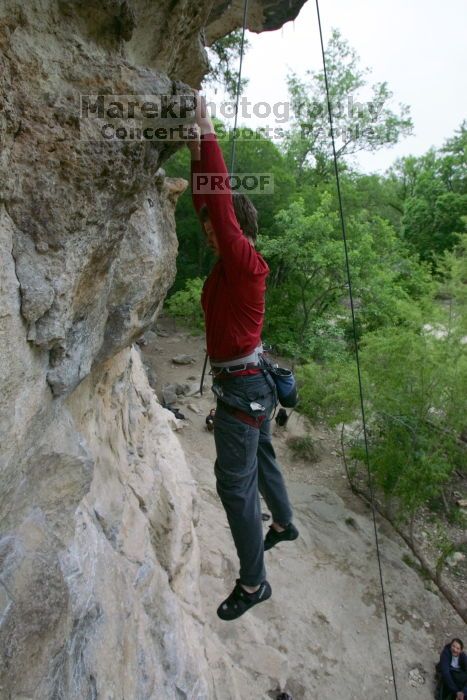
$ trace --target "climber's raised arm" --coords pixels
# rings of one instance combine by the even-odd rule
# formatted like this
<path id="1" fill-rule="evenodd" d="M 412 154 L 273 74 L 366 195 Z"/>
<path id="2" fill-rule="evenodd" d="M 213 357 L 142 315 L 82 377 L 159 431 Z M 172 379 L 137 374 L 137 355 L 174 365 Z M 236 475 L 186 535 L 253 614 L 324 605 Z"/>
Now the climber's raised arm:
<path id="1" fill-rule="evenodd" d="M 188 138 L 186 142 L 191 154 L 191 188 L 193 205 L 197 214 L 199 214 L 201 208 L 205 203 L 204 196 L 198 192 L 196 187 L 194 185 L 197 175 L 202 172 L 201 165 L 200 134 L 200 128 L 196 125 L 190 129 Z"/>
<path id="2" fill-rule="evenodd" d="M 242 270 L 248 270 L 254 263 L 251 253 L 251 245 L 248 239 L 244 234 L 236 216 L 233 202 L 229 175 L 222 152 L 219 146 L 212 121 L 207 113 L 206 101 L 203 96 L 197 95 L 196 111 L 195 113 L 200 135 L 200 161 L 193 159 L 194 147 L 190 148 L 192 152 L 192 186 L 193 200 L 196 211 L 200 214 L 204 225 L 208 230 L 209 242 L 214 241 L 214 249 L 224 260 L 227 265 L 232 265 Z"/>

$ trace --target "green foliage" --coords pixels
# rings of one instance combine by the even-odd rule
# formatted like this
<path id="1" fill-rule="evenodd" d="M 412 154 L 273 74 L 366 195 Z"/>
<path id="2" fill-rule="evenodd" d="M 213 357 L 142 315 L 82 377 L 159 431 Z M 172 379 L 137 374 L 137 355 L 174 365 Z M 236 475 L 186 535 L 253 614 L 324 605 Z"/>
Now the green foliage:
<path id="1" fill-rule="evenodd" d="M 451 508 L 448 515 L 448 522 L 459 527 L 464 530 L 467 530 L 467 514 L 463 513 L 461 509 L 455 506 L 456 507 Z"/>
<path id="2" fill-rule="evenodd" d="M 321 205 L 313 214 L 307 215 L 302 200 L 295 201 L 286 209 L 279 212 L 276 216 L 276 229 L 279 233 L 273 238 L 262 237 L 259 245 L 263 254 L 271 263 L 272 272 L 269 285 L 268 307 L 270 311 L 267 321 L 266 335 L 273 333 L 282 320 L 288 319 L 287 327 L 289 347 L 297 352 L 308 354 L 310 349 L 307 342 L 312 314 L 323 315 L 327 308 L 341 296 L 344 290 L 343 279 L 336 264 L 336 258 L 342 260 L 342 247 L 336 238 L 337 214 L 330 211 L 330 197 L 323 195 Z M 277 344 L 285 349 L 283 341 Z"/>
<path id="3" fill-rule="evenodd" d="M 359 401 L 358 378 L 355 365 L 351 357 L 347 357 L 343 360 L 338 360 L 321 365 L 317 363 L 310 363 L 297 368 L 297 380 L 299 385 L 300 411 L 314 423 L 325 419 L 331 426 L 351 422 L 358 414 Z"/>
<path id="4" fill-rule="evenodd" d="M 363 150 L 374 151 L 384 145 L 397 143 L 401 136 L 411 134 L 413 126 L 407 106 L 401 105 L 399 113 L 393 112 L 389 106 L 392 96 L 386 82 L 371 85 L 371 96 L 369 100 L 362 100 L 362 91 L 367 85 L 369 70 L 360 68 L 358 55 L 342 37 L 338 30 L 334 30 L 325 51 L 335 136 L 338 142 L 337 156 L 351 155 Z M 322 176 L 332 174 L 332 154 L 324 76 L 323 71 L 307 71 L 308 81 L 303 83 L 294 73 L 290 75 L 288 82 L 294 117 L 291 130 L 286 139 L 287 152 L 292 162 L 299 171 L 310 165 Z"/>
<path id="5" fill-rule="evenodd" d="M 305 436 L 292 436 L 287 439 L 286 443 L 293 455 L 294 459 L 307 461 L 313 463 L 318 460 L 318 456 L 314 441 L 309 435 Z"/>
<path id="6" fill-rule="evenodd" d="M 347 307 L 348 287 L 344 259 L 340 221 L 330 193 L 325 190 L 321 194 L 319 204 L 311 214 L 307 213 L 302 199 L 297 199 L 286 209 L 278 212 L 274 237 L 260 237 L 260 248 L 271 267 L 267 305 L 268 310 L 265 333 L 275 344 L 280 351 L 292 354 L 299 359 L 305 360 L 311 357 L 322 360 L 338 354 L 345 350 L 345 343 L 352 340 L 349 328 L 349 315 Z M 348 217 L 347 229 L 354 296 L 357 302 L 357 318 L 359 335 L 387 325 L 406 323 L 412 314 L 409 309 L 412 301 L 423 296 L 431 286 L 429 272 L 412 256 L 389 222 L 362 209 L 358 214 Z"/>
<path id="7" fill-rule="evenodd" d="M 237 67 L 239 64 L 242 39 L 242 30 L 238 29 L 214 42 L 209 49 L 209 56 L 211 60 L 211 69 L 205 80 L 208 84 L 222 85 L 233 100 L 236 94 L 238 79 L 238 71 Z M 248 79 L 242 78 L 240 86 L 240 93 L 243 92 L 248 83 Z M 249 42 L 245 37 L 244 44 L 244 55 L 249 47 Z"/>
<path id="8" fill-rule="evenodd" d="M 467 233 L 459 237 L 459 242 L 452 251 L 447 251 L 437 260 L 437 284 L 435 291 L 437 298 L 442 299 L 444 304 L 438 318 L 434 319 L 442 323 L 445 322 L 446 331 L 451 338 L 455 334 L 460 345 L 464 342 L 467 335 Z"/>
<path id="9" fill-rule="evenodd" d="M 204 328 L 204 319 L 200 302 L 201 294 L 204 280 L 200 278 L 194 278 L 186 281 L 184 288 L 171 296 L 166 303 L 166 308 L 170 315 L 181 320 L 187 325 L 191 327 L 202 329 Z"/>
<path id="10" fill-rule="evenodd" d="M 385 491 L 398 497 L 405 507 L 412 511 L 435 496 L 441 486 L 446 483 L 456 465 L 461 463 L 462 455 L 457 440 L 465 414 L 465 395 L 459 392 L 458 383 L 462 374 L 466 377 L 467 365 L 461 358 L 457 344 L 445 339 L 439 339 L 428 333 L 417 333 L 412 329 L 394 329 L 388 338 L 388 331 L 380 331 L 367 338 L 362 356 L 368 383 L 367 390 L 371 402 L 372 438 L 371 460 L 379 483 Z"/>
<path id="11" fill-rule="evenodd" d="M 465 122 L 457 134 L 438 152 L 432 149 L 425 155 L 419 158 L 410 157 L 398 161 L 393 170 L 397 176 L 404 199 L 404 213 L 402 223 L 403 234 L 405 238 L 419 254 L 421 258 L 431 262 L 444 251 L 452 249 L 461 234 L 466 231 L 467 213 L 467 127 Z"/>
<path id="12" fill-rule="evenodd" d="M 253 192 L 249 196 L 258 211 L 258 218 L 260 230 L 264 235 L 272 235 L 274 228 L 275 216 L 278 210 L 287 206 L 296 197 L 296 182 L 293 174 L 289 171 L 286 159 L 276 144 L 261 134 L 255 132 L 254 138 L 246 132 L 245 138 L 239 137 L 236 142 L 235 165 L 235 173 L 267 173 L 273 176 L 274 192 L 273 196 Z M 225 147 L 226 162 L 229 163 L 230 153 L 230 142 Z"/>
<path id="13" fill-rule="evenodd" d="M 463 302 L 467 277 L 463 243 L 462 248 L 446 255 L 442 264 L 444 278 L 431 291 L 425 307 L 431 310 L 429 318 L 438 317 L 438 326 L 432 324 L 389 326 L 364 334 L 360 354 L 365 400 L 371 467 L 378 485 L 386 495 L 395 497 L 404 511 L 412 512 L 436 498 L 454 470 L 465 468 L 465 449 L 458 437 L 466 427 L 467 403 L 467 355 L 465 342 L 466 306 Z M 351 423 L 360 417 L 355 365 L 349 359 L 348 363 L 332 362 L 323 367 L 312 363 L 302 368 L 299 375 L 301 386 L 301 410 L 313 420 L 326 419 L 330 424 Z M 452 304 L 450 308 L 441 307 L 434 302 L 441 289 L 450 289 Z M 360 435 L 353 439 L 351 453 L 357 459 L 364 460 L 364 451 Z"/>
<path id="14" fill-rule="evenodd" d="M 396 232 L 400 232 L 401 221 L 403 214 L 403 201 L 398 181 L 394 176 L 367 175 L 350 171 L 341 175 L 341 189 L 345 206 L 346 216 L 352 215 L 365 210 L 367 218 L 378 217 L 390 223 Z"/>

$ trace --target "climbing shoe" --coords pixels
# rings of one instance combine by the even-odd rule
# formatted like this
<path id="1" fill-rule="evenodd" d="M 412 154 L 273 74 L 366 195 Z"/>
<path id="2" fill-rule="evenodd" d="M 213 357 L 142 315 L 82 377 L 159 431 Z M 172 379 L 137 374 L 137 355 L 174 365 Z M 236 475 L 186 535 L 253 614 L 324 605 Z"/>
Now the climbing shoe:
<path id="1" fill-rule="evenodd" d="M 236 579 L 236 584 L 232 592 L 228 597 L 219 607 L 217 611 L 218 616 L 223 620 L 229 621 L 236 619 L 242 615 L 255 605 L 264 601 L 271 597 L 272 592 L 270 584 L 266 580 L 261 583 L 259 589 L 253 593 L 247 593 L 240 584 L 240 579 Z"/>
<path id="2" fill-rule="evenodd" d="M 265 538 L 264 543 L 264 550 L 266 551 L 270 549 L 280 542 L 283 541 L 290 541 L 294 540 L 298 537 L 299 533 L 296 527 L 291 523 L 289 523 L 282 532 L 277 532 L 271 524 Z"/>

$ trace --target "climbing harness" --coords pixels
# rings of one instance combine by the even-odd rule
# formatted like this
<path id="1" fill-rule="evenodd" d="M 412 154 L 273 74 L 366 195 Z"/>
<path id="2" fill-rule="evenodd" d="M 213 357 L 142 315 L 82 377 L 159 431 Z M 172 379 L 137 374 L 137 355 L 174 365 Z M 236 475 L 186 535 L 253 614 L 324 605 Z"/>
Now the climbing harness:
<path id="1" fill-rule="evenodd" d="M 395 698 L 398 700 L 398 696 L 395 671 L 389 627 L 384 584 L 383 578 L 379 540 L 377 528 L 373 482 L 370 465 L 367 430 L 364 403 L 363 386 L 361 372 L 354 304 L 347 238 L 340 183 L 334 133 L 333 119 L 327 70 L 319 5 L 319 0 L 316 0 L 316 6 L 321 47 L 328 112 L 332 144 L 335 175 L 345 256 L 345 263 L 350 303 L 355 354 L 358 378 L 360 402 L 365 450 L 365 459 L 367 470 L 371 504 L 380 583 L 390 660 Z"/>

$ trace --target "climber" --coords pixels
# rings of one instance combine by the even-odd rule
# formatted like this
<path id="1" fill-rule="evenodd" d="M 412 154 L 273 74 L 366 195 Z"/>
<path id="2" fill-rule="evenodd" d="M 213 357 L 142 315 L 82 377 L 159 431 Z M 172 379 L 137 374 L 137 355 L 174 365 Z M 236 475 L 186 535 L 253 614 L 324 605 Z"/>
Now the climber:
<path id="1" fill-rule="evenodd" d="M 214 408 L 212 409 L 211 409 L 205 421 L 207 431 L 214 431 L 214 426 L 215 408 Z"/>
<path id="2" fill-rule="evenodd" d="M 204 285 L 201 299 L 205 317 L 207 346 L 213 379 L 212 389 L 218 399 L 214 423 L 214 434 L 216 450 L 215 472 L 217 491 L 225 510 L 240 562 L 240 573 L 233 590 L 216 612 L 223 621 L 236 619 L 253 606 L 271 597 L 271 588 L 266 578 L 264 551 L 283 541 L 297 539 L 298 531 L 292 522 L 292 511 L 284 481 L 271 441 L 269 417 L 274 408 L 274 395 L 260 368 L 261 334 L 264 317 L 266 278 L 270 269 L 255 248 L 257 229 L 257 212 L 250 200 L 243 194 L 231 192 L 227 169 L 203 97 L 196 95 L 196 128 L 187 144 L 191 152 L 193 205 L 202 223 L 208 244 L 219 258 Z M 272 524 L 263 542 L 260 491 L 272 515 Z"/>
<path id="3" fill-rule="evenodd" d="M 441 676 L 441 682 L 438 696 L 440 700 L 467 700 L 467 656 L 463 650 L 464 646 L 462 641 L 455 637 L 451 642 L 445 645 L 440 656 L 440 660 L 435 668 Z"/>

